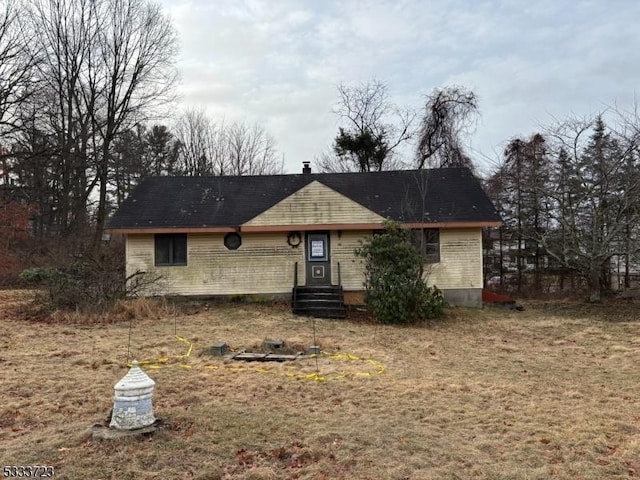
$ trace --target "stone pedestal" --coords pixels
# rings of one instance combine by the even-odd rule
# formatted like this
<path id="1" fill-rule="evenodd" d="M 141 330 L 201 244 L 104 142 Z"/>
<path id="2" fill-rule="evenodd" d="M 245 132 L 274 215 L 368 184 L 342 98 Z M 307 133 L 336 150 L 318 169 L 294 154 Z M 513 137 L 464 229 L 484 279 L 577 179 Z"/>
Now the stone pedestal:
<path id="1" fill-rule="evenodd" d="M 109 427 L 121 430 L 133 430 L 147 427 L 153 424 L 156 420 L 153 413 L 152 398 L 155 382 L 140 369 L 137 361 L 133 361 L 129 371 L 115 386 L 115 393 L 113 411 Z"/>
<path id="2" fill-rule="evenodd" d="M 218 356 L 222 356 L 226 355 L 228 351 L 228 347 L 227 343 L 223 342 L 216 342 L 210 347 L 205 350 L 201 353 L 205 355 Z"/>

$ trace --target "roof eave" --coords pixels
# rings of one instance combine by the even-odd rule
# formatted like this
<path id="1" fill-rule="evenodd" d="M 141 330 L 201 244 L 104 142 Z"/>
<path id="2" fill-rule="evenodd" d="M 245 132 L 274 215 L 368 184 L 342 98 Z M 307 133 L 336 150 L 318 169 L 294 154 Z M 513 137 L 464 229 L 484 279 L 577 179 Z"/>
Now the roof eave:
<path id="1" fill-rule="evenodd" d="M 377 223 L 355 223 L 333 224 L 294 224 L 251 226 L 241 226 L 235 227 L 229 226 L 207 227 L 209 226 L 195 227 L 111 227 L 106 230 L 114 233 L 129 234 L 182 233 L 202 233 L 257 232 L 308 231 L 333 230 L 378 230 L 383 228 L 383 222 Z M 450 221 L 448 222 L 421 222 L 400 223 L 404 228 L 439 228 L 444 229 L 498 227 L 502 225 L 502 221 Z"/>

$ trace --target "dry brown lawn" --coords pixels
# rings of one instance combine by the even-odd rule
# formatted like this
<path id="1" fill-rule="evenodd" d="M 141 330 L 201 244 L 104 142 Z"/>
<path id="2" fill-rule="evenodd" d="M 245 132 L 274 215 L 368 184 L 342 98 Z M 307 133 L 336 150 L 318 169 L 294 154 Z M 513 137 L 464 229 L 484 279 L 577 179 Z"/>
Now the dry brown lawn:
<path id="1" fill-rule="evenodd" d="M 315 359 L 279 364 L 233 362 L 197 354 L 217 340 L 225 341 L 235 349 L 253 349 L 266 338 L 283 339 L 293 345 L 308 346 L 313 343 L 312 320 L 292 315 L 285 307 L 248 305 L 209 305 L 174 314 L 170 308 L 153 308 L 132 321 L 131 355 L 138 359 L 173 357 L 163 368 L 144 367 L 156 383 L 153 409 L 165 425 L 153 435 L 116 440 L 93 440 L 90 427 L 107 420 L 112 404 L 113 386 L 126 372 L 129 321 L 86 325 L 25 320 L 10 312 L 22 295 L 0 291 L 0 465 L 53 465 L 58 479 L 372 479 L 619 479 L 640 477 L 640 323 L 636 317 L 637 305 L 608 305 L 598 308 L 568 303 L 527 304 L 526 312 L 451 310 L 446 319 L 427 325 L 407 327 L 376 326 L 362 322 L 317 320 L 317 340 L 325 352 L 349 353 L 358 359 L 319 357 L 318 371 L 324 382 L 305 377 L 316 372 Z M 193 343 L 193 355 L 182 360 L 186 347 L 174 337 L 175 332 Z M 122 307 L 120 314 L 136 311 L 140 315 L 149 305 Z"/>

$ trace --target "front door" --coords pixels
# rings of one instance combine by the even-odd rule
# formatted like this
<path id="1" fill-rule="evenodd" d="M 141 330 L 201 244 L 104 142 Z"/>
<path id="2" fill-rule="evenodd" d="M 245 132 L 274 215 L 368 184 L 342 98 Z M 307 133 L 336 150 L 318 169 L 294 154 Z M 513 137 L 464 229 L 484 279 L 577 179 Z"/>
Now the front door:
<path id="1" fill-rule="evenodd" d="M 331 269 L 330 256 L 329 233 L 314 233 L 306 233 L 306 285 L 331 285 Z"/>

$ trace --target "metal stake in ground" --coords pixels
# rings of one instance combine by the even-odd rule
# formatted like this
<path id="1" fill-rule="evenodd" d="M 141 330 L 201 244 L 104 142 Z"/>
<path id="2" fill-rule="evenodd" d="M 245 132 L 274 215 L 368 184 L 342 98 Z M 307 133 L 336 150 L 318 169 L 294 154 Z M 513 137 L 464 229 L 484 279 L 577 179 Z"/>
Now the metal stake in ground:
<path id="1" fill-rule="evenodd" d="M 132 333 L 132 319 L 130 319 L 129 325 L 128 344 L 127 355 L 125 363 L 125 365 L 128 365 L 130 358 L 130 352 Z"/>
<path id="2" fill-rule="evenodd" d="M 316 319 L 317 318 L 313 317 L 313 344 L 314 346 L 318 345 L 316 339 Z M 319 355 L 318 352 L 315 356 L 316 366 L 316 374 L 319 374 L 319 368 L 318 359 Z"/>

